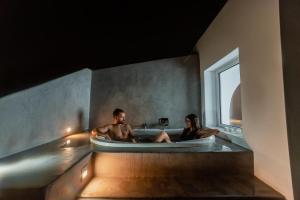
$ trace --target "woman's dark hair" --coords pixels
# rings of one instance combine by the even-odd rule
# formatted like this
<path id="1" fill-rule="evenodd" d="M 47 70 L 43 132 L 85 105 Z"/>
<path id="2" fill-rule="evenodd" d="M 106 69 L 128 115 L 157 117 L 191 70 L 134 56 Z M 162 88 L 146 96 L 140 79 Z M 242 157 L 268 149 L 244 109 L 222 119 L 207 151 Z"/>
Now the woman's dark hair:
<path id="1" fill-rule="evenodd" d="M 192 127 L 192 131 L 194 131 L 202 128 L 202 124 L 201 126 L 198 116 L 197 118 L 197 115 L 193 114 L 190 114 L 185 117 L 185 118 L 190 120 L 191 122 Z"/>
<path id="2" fill-rule="evenodd" d="M 121 108 L 116 108 L 113 112 L 113 116 L 115 117 L 119 115 L 120 113 L 124 113 L 124 110 L 120 109 Z"/>

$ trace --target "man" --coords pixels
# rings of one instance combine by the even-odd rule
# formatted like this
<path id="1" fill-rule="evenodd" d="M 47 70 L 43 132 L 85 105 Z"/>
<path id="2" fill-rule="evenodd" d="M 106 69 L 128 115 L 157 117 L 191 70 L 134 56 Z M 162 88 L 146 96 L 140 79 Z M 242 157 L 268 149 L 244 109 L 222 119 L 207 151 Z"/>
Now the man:
<path id="1" fill-rule="evenodd" d="M 130 141 L 136 143 L 135 139 L 134 138 L 134 134 L 132 130 L 130 125 L 125 123 L 125 119 L 126 115 L 124 111 L 118 108 L 113 111 L 113 117 L 112 124 L 106 125 L 102 127 L 96 128 L 91 131 L 91 135 L 95 136 L 98 135 L 104 136 L 105 138 L 114 140 L 123 141 Z"/>
<path id="2" fill-rule="evenodd" d="M 113 119 L 112 124 L 106 125 L 102 127 L 96 128 L 91 131 L 91 135 L 93 136 L 100 135 L 105 137 L 106 139 L 113 140 L 123 141 L 136 143 L 136 140 L 135 140 L 133 131 L 130 125 L 125 123 L 125 112 L 121 109 L 118 108 L 113 111 Z M 153 138 L 151 140 L 150 138 L 146 141 L 157 142 L 157 143 L 164 142 L 171 143 L 171 141 L 167 133 L 163 131 L 162 132 Z"/>

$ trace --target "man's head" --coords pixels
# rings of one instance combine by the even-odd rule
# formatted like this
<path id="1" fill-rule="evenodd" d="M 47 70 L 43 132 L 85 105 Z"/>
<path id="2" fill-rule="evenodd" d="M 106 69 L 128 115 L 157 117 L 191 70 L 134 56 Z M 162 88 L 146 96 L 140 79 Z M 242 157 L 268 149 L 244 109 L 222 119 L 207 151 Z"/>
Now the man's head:
<path id="1" fill-rule="evenodd" d="M 119 124 L 124 124 L 125 122 L 125 114 L 124 110 L 117 108 L 113 111 L 113 117 L 116 123 Z"/>

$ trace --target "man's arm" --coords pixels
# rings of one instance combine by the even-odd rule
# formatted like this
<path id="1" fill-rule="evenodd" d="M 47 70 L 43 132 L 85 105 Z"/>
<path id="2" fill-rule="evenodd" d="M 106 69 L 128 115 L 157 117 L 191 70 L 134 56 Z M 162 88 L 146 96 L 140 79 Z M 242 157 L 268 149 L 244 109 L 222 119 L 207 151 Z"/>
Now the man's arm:
<path id="1" fill-rule="evenodd" d="M 112 125 L 106 125 L 101 127 L 95 128 L 91 131 L 91 135 L 93 136 L 100 135 L 104 135 L 108 133 L 110 129 L 110 126 Z"/>
<path id="2" fill-rule="evenodd" d="M 134 133 L 130 125 L 127 125 L 127 128 L 129 133 L 128 134 L 129 139 L 130 138 L 133 143 L 137 143 L 134 136 Z"/>

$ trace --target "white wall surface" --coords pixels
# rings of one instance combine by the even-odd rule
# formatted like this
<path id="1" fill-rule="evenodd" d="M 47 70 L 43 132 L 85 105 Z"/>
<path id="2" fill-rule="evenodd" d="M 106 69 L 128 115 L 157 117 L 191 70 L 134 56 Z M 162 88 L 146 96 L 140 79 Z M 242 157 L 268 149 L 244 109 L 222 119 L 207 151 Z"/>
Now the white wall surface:
<path id="1" fill-rule="evenodd" d="M 200 60 L 201 76 L 203 79 L 203 71 L 236 48 L 239 47 L 240 61 L 242 98 L 243 130 L 246 140 L 254 152 L 255 168 L 255 175 L 259 178 L 284 195 L 288 199 L 293 199 L 291 175 L 288 147 L 284 97 L 283 78 L 279 14 L 279 0 L 229 0 L 210 26 L 196 44 Z"/>

